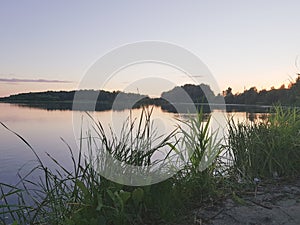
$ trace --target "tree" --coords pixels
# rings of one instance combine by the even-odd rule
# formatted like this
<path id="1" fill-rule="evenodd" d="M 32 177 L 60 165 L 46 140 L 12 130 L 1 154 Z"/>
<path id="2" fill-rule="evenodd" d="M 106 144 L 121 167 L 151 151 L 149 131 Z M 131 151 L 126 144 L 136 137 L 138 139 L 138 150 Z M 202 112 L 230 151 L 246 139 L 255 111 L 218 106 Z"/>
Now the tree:
<path id="1" fill-rule="evenodd" d="M 224 97 L 226 104 L 233 104 L 235 103 L 235 99 L 233 94 L 232 93 L 232 88 L 230 87 L 228 87 L 226 91 L 225 89 L 224 93 L 223 91 Z"/>

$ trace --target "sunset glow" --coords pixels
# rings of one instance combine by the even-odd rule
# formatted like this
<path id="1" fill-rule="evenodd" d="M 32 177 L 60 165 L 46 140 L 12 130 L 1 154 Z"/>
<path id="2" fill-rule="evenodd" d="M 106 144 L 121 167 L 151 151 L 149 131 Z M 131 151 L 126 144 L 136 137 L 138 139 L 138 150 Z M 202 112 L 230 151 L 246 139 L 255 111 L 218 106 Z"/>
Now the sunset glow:
<path id="1" fill-rule="evenodd" d="M 0 97 L 23 92 L 54 90 L 67 90 L 76 89 L 77 85 L 93 63 L 106 53 L 122 45 L 138 41 L 149 40 L 155 40 L 173 43 L 182 47 L 197 55 L 209 68 L 217 81 L 221 90 L 231 87 L 235 93 L 254 86 L 259 89 L 269 89 L 273 86 L 277 88 L 294 80 L 299 69 L 297 66 L 297 57 L 300 53 L 300 33 L 298 27 L 300 19 L 299 9 L 300 5 L 299 1 L 278 2 L 260 1 L 243 2 L 237 1 L 212 1 L 208 2 L 198 1 L 183 2 L 179 1 L 135 1 L 114 3 L 102 1 L 94 1 L 89 4 L 82 2 L 70 2 L 64 5 L 57 1 L 38 2 L 29 0 L 25 2 L 6 1 L 0 3 L 0 25 L 2 29 L 0 40 L 1 49 L 0 56 Z M 71 83 L 33 82 L 40 80 L 70 81 Z M 109 90 L 127 89 L 124 85 L 108 86 Z M 184 81 L 172 78 L 172 82 L 181 85 Z M 11 82 L 16 78 L 20 82 Z M 24 80 L 32 80 L 32 82 L 24 82 Z"/>

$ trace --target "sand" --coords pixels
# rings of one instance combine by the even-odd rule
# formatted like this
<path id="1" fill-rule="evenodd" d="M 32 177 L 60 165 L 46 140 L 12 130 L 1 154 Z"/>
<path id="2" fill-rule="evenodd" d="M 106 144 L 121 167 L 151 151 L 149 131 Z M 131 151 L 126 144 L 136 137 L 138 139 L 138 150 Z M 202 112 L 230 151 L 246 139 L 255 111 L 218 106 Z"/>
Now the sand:
<path id="1" fill-rule="evenodd" d="M 271 183 L 261 183 L 257 188 L 257 192 L 255 196 L 255 190 L 238 194 L 238 197 L 229 197 L 211 205 L 196 209 L 191 213 L 183 224 L 188 224 L 203 225 L 207 224 L 214 225 L 277 225 L 281 224 L 290 225 L 300 225 L 300 178 L 290 180 L 283 180 L 279 179 L 274 181 Z"/>

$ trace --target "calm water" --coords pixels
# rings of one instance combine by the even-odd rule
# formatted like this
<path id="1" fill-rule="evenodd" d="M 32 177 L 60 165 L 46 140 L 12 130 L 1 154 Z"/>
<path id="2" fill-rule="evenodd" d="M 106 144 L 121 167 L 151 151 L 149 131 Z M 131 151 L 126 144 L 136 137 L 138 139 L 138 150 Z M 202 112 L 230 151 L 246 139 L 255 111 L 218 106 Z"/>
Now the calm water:
<path id="1" fill-rule="evenodd" d="M 86 113 L 82 112 L 62 111 L 58 110 L 48 111 L 43 109 L 33 108 L 4 103 L 0 103 L 0 121 L 19 134 L 29 142 L 47 166 L 52 166 L 45 152 L 49 152 L 52 156 L 71 169 L 71 163 L 67 146 L 62 142 L 61 137 L 70 145 L 74 153 L 78 152 L 77 144 L 80 136 L 81 126 L 83 122 L 83 130 L 86 129 L 85 124 L 87 124 L 85 120 L 87 117 Z M 6 129 L 0 125 L 0 182 L 5 183 L 15 184 L 17 180 L 17 173 L 22 166 L 20 172 L 24 174 L 31 168 L 34 163 L 35 157 L 31 151 L 21 140 Z M 128 109 L 124 111 L 105 111 L 92 113 L 92 116 L 103 123 L 107 131 L 109 123 L 116 133 L 120 132 L 122 125 L 131 113 Z M 176 125 L 176 119 L 180 115 L 164 112 L 159 108 L 154 108 L 152 118 L 159 134 L 163 134 L 168 133 L 174 129 Z M 212 114 L 213 119 L 212 128 L 215 129 L 219 128 L 223 131 L 225 125 L 226 117 L 234 115 L 235 120 L 245 121 L 249 114 L 245 112 L 231 113 L 229 114 L 215 110 Z M 139 117 L 141 111 L 138 109 L 131 111 L 132 118 Z M 222 137 L 223 132 L 219 132 Z"/>

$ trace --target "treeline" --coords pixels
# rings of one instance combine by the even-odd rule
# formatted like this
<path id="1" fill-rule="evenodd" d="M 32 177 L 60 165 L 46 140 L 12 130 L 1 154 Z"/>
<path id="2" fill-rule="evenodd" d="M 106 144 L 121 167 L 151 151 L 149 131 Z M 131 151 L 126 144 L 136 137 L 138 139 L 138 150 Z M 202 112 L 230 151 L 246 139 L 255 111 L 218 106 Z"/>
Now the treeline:
<path id="1" fill-rule="evenodd" d="M 127 93 L 116 91 L 111 92 L 102 90 L 97 91 L 95 90 L 80 90 L 78 91 L 57 91 L 37 92 L 23 93 L 9 96 L 9 97 L 0 98 L 0 101 L 10 103 L 15 103 L 24 104 L 29 106 L 43 108 L 51 110 L 57 109 L 68 110 L 95 110 L 100 111 L 105 110 L 109 110 L 113 108 L 122 110 L 128 108 L 129 104 L 133 108 L 137 108 L 146 103 L 149 104 L 151 103 L 149 96 L 132 93 Z M 92 105 L 91 101 L 95 96 L 95 103 Z M 74 109 L 74 97 L 76 97 L 76 104 Z M 115 100 L 118 98 L 117 103 Z"/>
<path id="2" fill-rule="evenodd" d="M 234 104 L 257 105 L 270 105 L 279 104 L 289 106 L 300 106 L 300 73 L 295 82 L 290 83 L 289 87 L 287 89 L 283 84 L 279 89 L 272 88 L 269 90 L 264 90 L 258 91 L 256 87 L 251 87 L 250 89 L 246 90 L 242 93 L 233 94 L 230 87 L 225 91 L 223 93 L 225 100 L 226 104 Z"/>
<path id="3" fill-rule="evenodd" d="M 144 105 L 153 105 L 160 106 L 163 110 L 171 112 L 191 112 L 187 103 L 187 99 L 192 103 L 208 103 L 213 101 L 216 97 L 211 89 L 209 85 L 203 84 L 197 85 L 187 84 L 180 87 L 176 87 L 171 90 L 162 93 L 160 98 L 151 98 L 146 95 L 116 91 L 111 92 L 102 90 L 97 91 L 95 90 L 61 91 L 34 92 L 18 94 L 3 98 L 0 98 L 0 101 L 5 102 L 22 104 L 27 106 L 36 107 L 52 110 L 58 109 L 65 110 L 75 110 L 86 111 L 93 110 L 100 111 L 113 109 L 116 110 L 120 110 L 134 108 L 138 108 Z M 208 104 L 204 110 L 205 111 L 210 111 Z M 95 98 L 95 104 L 91 103 Z M 74 96 L 76 100 L 74 102 Z"/>
<path id="4" fill-rule="evenodd" d="M 14 95 L 10 95 L 9 97 L 2 98 L 3 101 L 15 102 L 22 101 L 38 102 L 45 101 L 49 102 L 53 101 L 53 102 L 57 101 L 61 102 L 66 101 L 73 101 L 76 91 L 49 91 L 45 92 L 37 92 L 23 93 Z M 108 102 L 112 102 L 120 92 L 114 91 L 115 92 L 111 92 L 100 90 L 101 91 L 91 90 L 81 90 L 77 91 L 80 95 L 81 96 L 85 95 L 88 99 L 89 96 L 93 96 L 96 94 L 98 95 L 98 99 L 99 101 Z"/>
<path id="5" fill-rule="evenodd" d="M 159 106 L 164 110 L 171 112 L 192 112 L 191 105 L 186 103 L 195 103 L 196 107 L 200 107 L 205 111 L 210 111 L 213 107 L 217 108 L 219 105 L 224 104 L 224 99 L 227 106 L 227 111 L 236 110 L 236 107 L 244 106 L 240 111 L 248 111 L 250 107 L 265 105 L 270 105 L 278 104 L 292 106 L 300 106 L 300 74 L 297 79 L 286 88 L 283 86 L 278 89 L 264 90 L 258 91 L 255 86 L 241 93 L 234 94 L 230 87 L 221 94 L 215 95 L 208 84 L 202 84 L 198 85 L 188 84 L 178 87 L 178 86 L 168 91 L 162 93 L 160 98 L 150 98 L 149 96 L 132 93 L 126 93 L 118 91 L 111 92 L 102 90 L 57 91 L 53 91 L 29 93 L 25 93 L 14 95 L 0 99 L 0 101 L 4 102 L 25 104 L 29 106 L 50 109 L 88 110 L 107 110 L 114 109 L 119 110 L 131 108 L 138 108 L 144 105 L 155 105 Z M 80 104 L 76 104 L 75 109 L 73 104 L 75 93 L 79 98 Z M 95 104 L 90 104 L 91 99 L 95 98 Z M 207 103 L 215 103 L 210 105 Z M 90 108 L 89 104 L 93 107 Z"/>
<path id="6" fill-rule="evenodd" d="M 160 99 L 165 102 L 160 105 L 162 109 L 171 112 L 183 112 L 181 113 L 194 112 L 195 108 L 200 109 L 200 108 L 205 112 L 210 112 L 211 108 L 207 103 L 222 103 L 222 101 L 217 101 L 220 100 L 220 96 L 215 96 L 214 92 L 211 89 L 209 85 L 205 84 L 196 85 L 192 84 L 186 84 L 179 87 L 177 86 L 170 90 L 162 93 Z M 188 104 L 193 103 L 195 104 Z"/>

